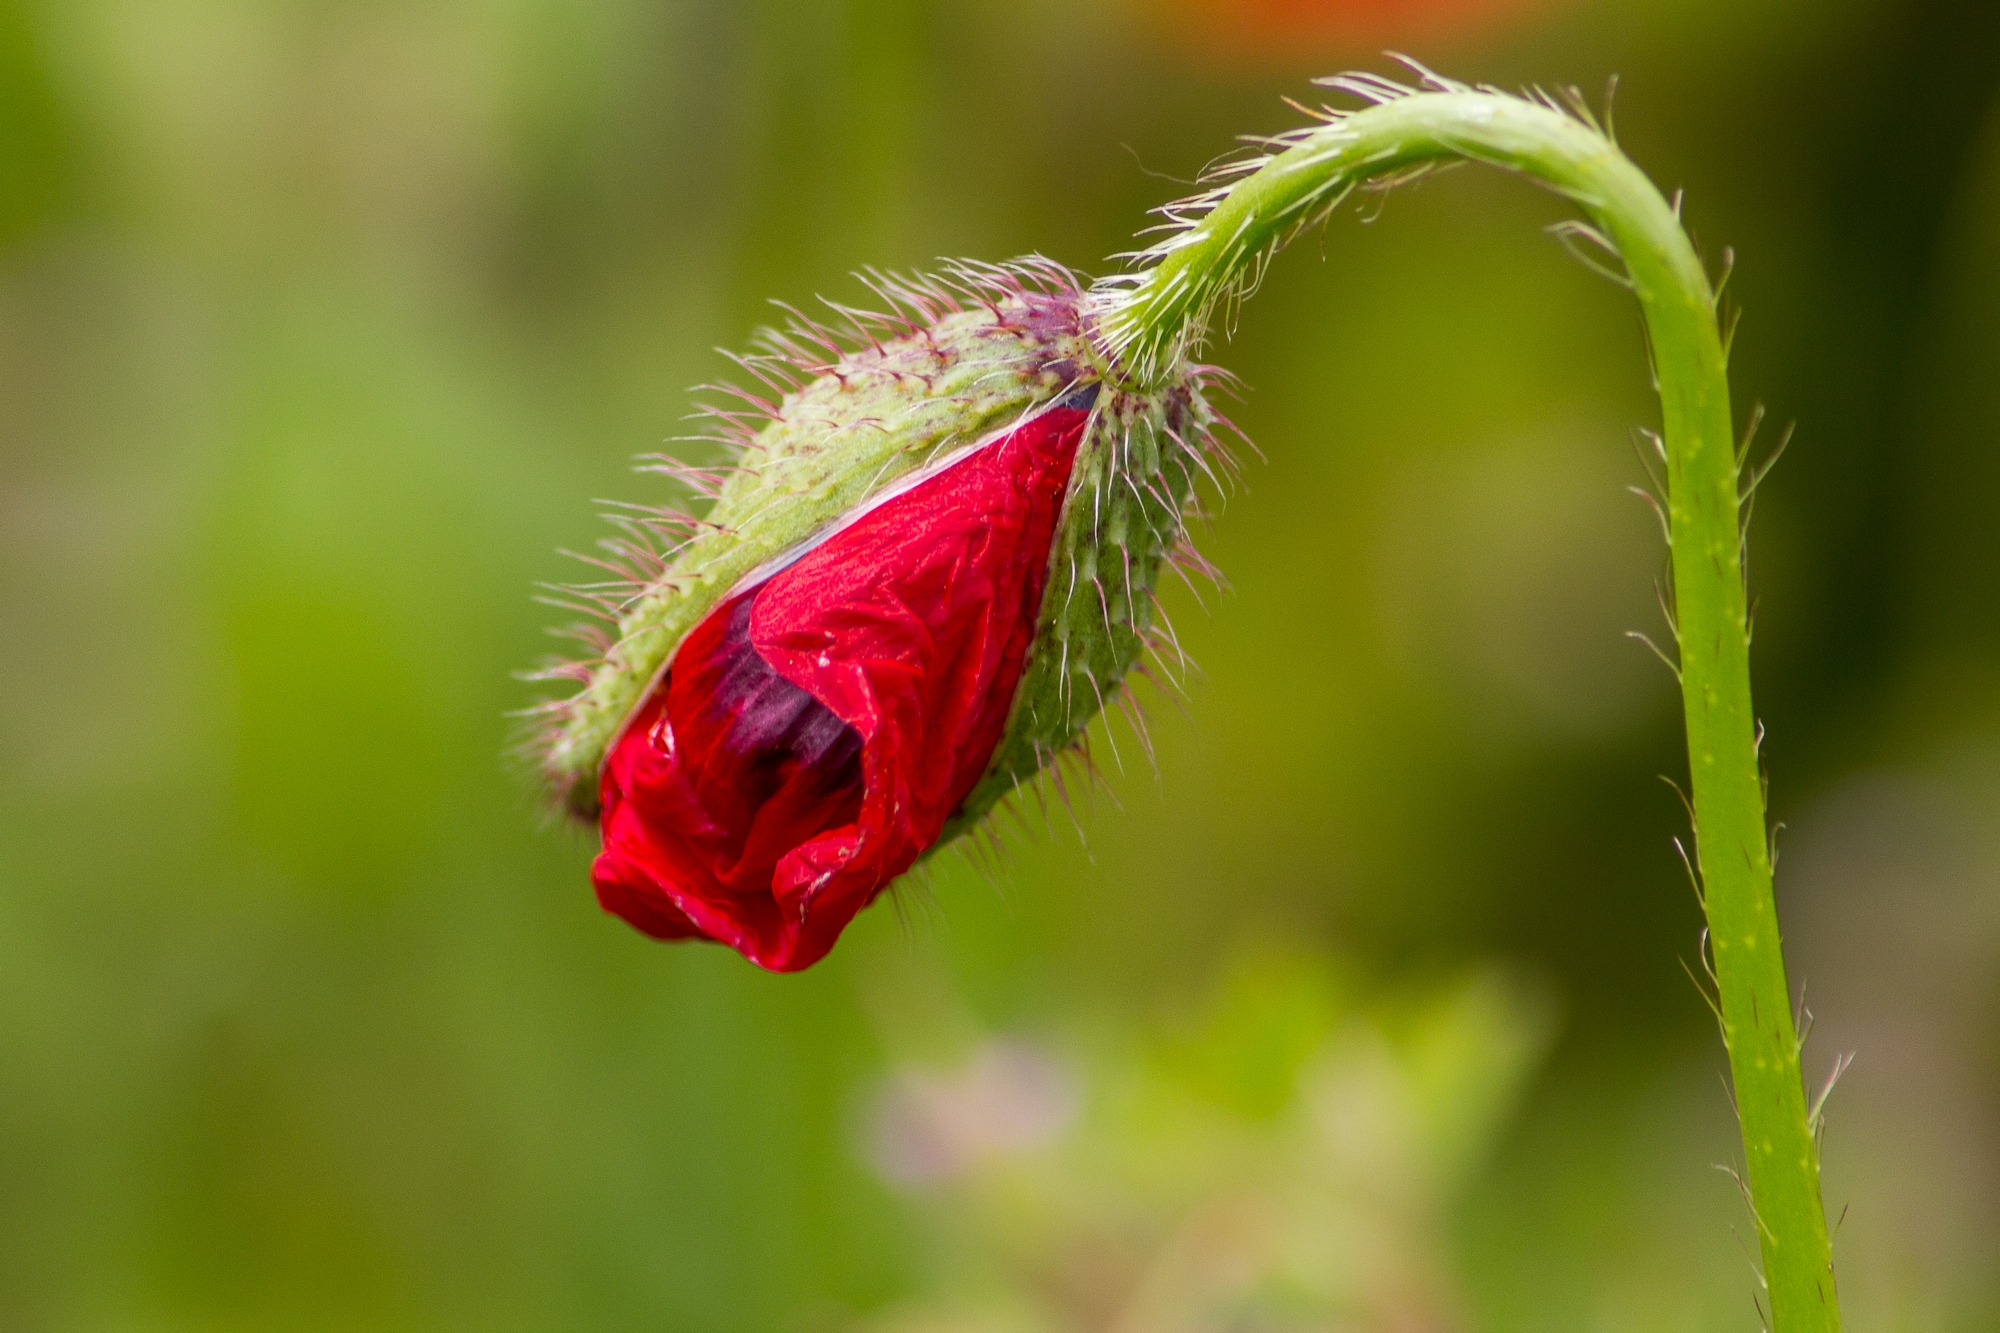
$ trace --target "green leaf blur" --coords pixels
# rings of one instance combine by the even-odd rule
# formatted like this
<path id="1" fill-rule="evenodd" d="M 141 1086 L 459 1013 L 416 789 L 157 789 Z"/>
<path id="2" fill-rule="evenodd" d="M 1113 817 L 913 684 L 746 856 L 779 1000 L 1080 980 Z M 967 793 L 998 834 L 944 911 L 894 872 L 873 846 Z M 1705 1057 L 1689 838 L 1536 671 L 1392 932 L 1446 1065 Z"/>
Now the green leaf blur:
<path id="1" fill-rule="evenodd" d="M 0 1327 L 25 1330 L 1098 1328 L 1450 1328 L 1551 1331 L 1755 1328 L 1730 1118 L 1720 1043 L 1689 979 L 1700 917 L 1669 839 L 1684 830 L 1673 681 L 1624 631 L 1655 629 L 1662 553 L 1630 435 L 1655 415 L 1630 302 L 1538 231 L 1562 206 L 1497 175 L 1451 172 L 1290 250 L 1216 358 L 1250 386 L 1230 413 L 1262 450 L 1204 542 L 1231 589 L 1175 589 L 1167 605 L 1197 673 L 1185 704 L 1149 703 L 1151 750 L 1120 723 L 1093 743 L 1104 788 L 1024 803 L 997 871 L 945 856 L 802 976 L 767 977 L 719 948 L 654 946 L 594 908 L 588 835 L 549 827 L 507 751 L 518 669 L 553 649 L 532 590 L 602 531 L 593 498 L 663 499 L 628 461 L 687 431 L 688 385 L 721 377 L 772 299 L 863 298 L 848 270 L 1038 251 L 1092 273 L 1237 134 L 1296 123 L 1278 97 L 1394 43 L 1461 78 L 1600 86 L 1614 70 L 1625 149 L 1671 189 L 1712 257 L 1737 249 L 1735 393 L 1801 428 L 1758 501 L 1750 564 L 1787 946 L 1816 1018 L 1807 1077 L 1859 1052 L 1829 1104 L 1825 1188 L 1851 1326 L 1946 1333 L 2000 1321 L 2000 526 L 1988 513 L 2000 488 L 2000 18 L 1972 0 L 1549 0 L 1399 28 L 1201 40 L 1200 2 L 496 0 L 0 0 Z M 973 1099 L 992 1052 L 1041 1052 L 1067 1098 L 1025 1149 L 917 1169 L 884 1148 L 882 1108 L 912 1086 Z"/>

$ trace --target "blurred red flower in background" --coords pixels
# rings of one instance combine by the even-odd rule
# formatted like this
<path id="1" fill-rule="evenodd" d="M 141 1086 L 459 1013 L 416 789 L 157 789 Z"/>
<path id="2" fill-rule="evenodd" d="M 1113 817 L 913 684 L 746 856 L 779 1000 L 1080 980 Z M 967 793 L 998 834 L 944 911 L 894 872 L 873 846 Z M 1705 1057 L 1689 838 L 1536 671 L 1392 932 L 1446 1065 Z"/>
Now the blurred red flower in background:
<path id="1" fill-rule="evenodd" d="M 1551 7 L 1553 0 L 1148 0 L 1149 7 L 1199 55 L 1225 59 L 1303 59 L 1415 42 L 1439 42 L 1485 34 L 1511 20 L 1531 17 Z"/>
<path id="2" fill-rule="evenodd" d="M 936 842 L 944 825 L 983 775 L 1002 736 L 1036 630 L 1056 526 L 1089 412 L 1072 396 L 853 518 L 777 572 L 723 600 L 689 635 L 606 759 L 601 782 L 603 848 L 591 871 L 601 905 L 655 938 L 712 938 L 774 972 L 802 969 L 825 955 L 852 917 Z"/>

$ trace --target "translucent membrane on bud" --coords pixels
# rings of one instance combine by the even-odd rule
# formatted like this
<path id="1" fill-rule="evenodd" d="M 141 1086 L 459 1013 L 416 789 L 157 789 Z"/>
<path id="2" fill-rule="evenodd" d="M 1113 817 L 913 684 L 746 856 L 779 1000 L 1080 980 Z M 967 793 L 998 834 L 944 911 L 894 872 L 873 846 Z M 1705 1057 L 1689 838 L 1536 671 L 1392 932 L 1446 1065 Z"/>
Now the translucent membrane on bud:
<path id="1" fill-rule="evenodd" d="M 692 631 L 608 757 L 601 782 L 603 849 L 591 872 L 602 905 L 657 938 L 711 937 L 772 971 L 797 970 L 823 957 L 852 917 L 928 849 L 986 771 L 1005 728 L 1037 626 L 1056 528 L 1089 412 L 1059 404 L 860 516 L 777 573 L 724 601 Z"/>

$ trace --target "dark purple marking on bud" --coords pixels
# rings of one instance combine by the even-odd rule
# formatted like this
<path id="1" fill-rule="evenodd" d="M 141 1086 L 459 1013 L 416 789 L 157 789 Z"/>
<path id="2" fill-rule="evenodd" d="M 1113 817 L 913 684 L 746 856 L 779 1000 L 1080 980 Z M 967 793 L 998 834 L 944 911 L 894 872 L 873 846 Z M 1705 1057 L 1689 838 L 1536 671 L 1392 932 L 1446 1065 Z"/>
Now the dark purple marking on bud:
<path id="1" fill-rule="evenodd" d="M 784 782 L 786 773 L 795 773 L 823 793 L 851 787 L 858 796 L 861 786 L 861 735 L 805 690 L 784 678 L 757 652 L 750 638 L 751 615 L 757 597 L 754 590 L 728 606 L 724 633 L 713 658 L 703 664 L 702 675 L 707 694 L 706 716 L 723 728 L 721 745 L 743 758 L 746 772 L 759 790 L 752 794 L 752 805 L 761 805 Z"/>

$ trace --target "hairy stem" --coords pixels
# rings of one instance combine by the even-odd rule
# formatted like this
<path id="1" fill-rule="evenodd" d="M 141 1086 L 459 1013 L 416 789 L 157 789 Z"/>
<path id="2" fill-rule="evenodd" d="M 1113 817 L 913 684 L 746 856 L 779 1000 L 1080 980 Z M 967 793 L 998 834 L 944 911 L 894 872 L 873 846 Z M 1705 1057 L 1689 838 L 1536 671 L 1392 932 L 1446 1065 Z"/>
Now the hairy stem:
<path id="1" fill-rule="evenodd" d="M 1382 182 L 1433 163 L 1467 158 L 1530 176 L 1574 201 L 1591 222 L 1575 235 L 1612 251 L 1642 308 L 1662 400 L 1675 613 L 1703 903 L 1774 1330 L 1783 1333 L 1839 1329 L 1813 1122 L 1806 1105 L 1774 903 L 1750 676 L 1740 536 L 1740 464 L 1732 428 L 1724 346 L 1708 277 L 1670 205 L 1595 123 L 1547 104 L 1437 81 L 1440 91 L 1412 92 L 1366 78 L 1343 83 L 1377 104 L 1276 141 L 1280 150 L 1226 190 L 1192 204 L 1200 218 L 1148 254 L 1152 266 L 1101 293 L 1103 336 L 1133 374 L 1148 380 L 1176 364 L 1201 339 L 1214 312 L 1241 296 L 1275 248 L 1366 182 Z"/>

